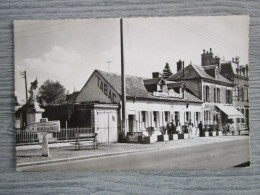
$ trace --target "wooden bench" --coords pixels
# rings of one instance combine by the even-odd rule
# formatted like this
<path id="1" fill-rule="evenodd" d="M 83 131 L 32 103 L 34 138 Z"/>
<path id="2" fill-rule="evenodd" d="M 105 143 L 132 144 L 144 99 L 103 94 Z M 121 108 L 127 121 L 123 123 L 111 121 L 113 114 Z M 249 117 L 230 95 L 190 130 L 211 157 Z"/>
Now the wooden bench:
<path id="1" fill-rule="evenodd" d="M 81 146 L 90 145 L 89 143 L 92 143 L 93 145 L 92 149 L 96 149 L 98 148 L 97 145 L 97 133 L 78 133 L 80 134 L 76 134 L 76 138 L 75 143 L 72 144 L 75 145 L 75 150 L 80 150 L 80 148 Z"/>

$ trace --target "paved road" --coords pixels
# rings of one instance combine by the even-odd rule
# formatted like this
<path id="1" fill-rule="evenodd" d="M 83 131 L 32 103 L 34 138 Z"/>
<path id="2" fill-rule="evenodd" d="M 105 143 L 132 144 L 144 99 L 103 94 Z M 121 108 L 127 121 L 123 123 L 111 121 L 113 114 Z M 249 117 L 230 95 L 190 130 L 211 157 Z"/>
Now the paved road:
<path id="1" fill-rule="evenodd" d="M 29 171 L 56 171 L 93 170 L 91 171 L 100 170 L 108 171 L 113 170 L 167 170 L 190 169 L 216 169 L 229 168 L 249 161 L 249 144 L 247 139 L 233 141 L 197 146 L 178 149 L 162 149 L 154 151 L 142 152 L 132 154 L 111 156 L 67 162 L 38 165 L 27 167 L 22 167 L 18 170 Z"/>

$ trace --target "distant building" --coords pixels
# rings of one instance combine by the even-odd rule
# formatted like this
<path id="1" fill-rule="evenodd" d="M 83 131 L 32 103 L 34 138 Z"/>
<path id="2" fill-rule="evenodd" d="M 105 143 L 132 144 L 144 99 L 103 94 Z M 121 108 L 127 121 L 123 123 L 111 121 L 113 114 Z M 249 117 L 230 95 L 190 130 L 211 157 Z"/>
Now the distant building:
<path id="1" fill-rule="evenodd" d="M 65 98 L 66 103 L 75 103 L 76 101 L 76 99 L 78 95 L 80 92 L 74 92 L 71 94 L 66 95 L 66 100 Z"/>
<path id="2" fill-rule="evenodd" d="M 238 117 L 237 122 L 241 127 L 242 128 L 249 128 L 249 68 L 247 64 L 245 65 L 241 65 L 239 61 L 239 57 L 232 58 L 232 61 L 224 61 L 220 60 L 220 58 L 216 56 L 214 58 L 214 55 L 211 48 L 210 47 L 210 51 L 205 52 L 205 50 L 203 50 L 203 54 L 201 54 L 201 63 L 206 72 L 212 76 L 213 76 L 214 72 L 214 67 L 217 67 L 220 74 L 233 83 L 234 85 L 232 92 L 232 103 L 236 108 L 238 110 L 244 115 L 244 118 L 239 119 Z M 212 67 L 213 68 L 208 68 L 208 67 Z"/>
<path id="3" fill-rule="evenodd" d="M 184 81 L 187 89 L 185 89 L 198 98 L 203 101 L 201 109 L 202 111 L 203 124 L 211 129 L 217 129 L 221 130 L 224 124 L 228 122 L 228 119 L 233 116 L 228 115 L 227 110 L 231 111 L 241 117 L 241 114 L 235 108 L 232 104 L 232 91 L 234 84 L 221 75 L 220 75 L 217 67 L 202 66 L 190 64 L 183 69 L 179 69 L 179 71 L 168 79 L 168 81 Z M 177 64 L 181 62 L 179 61 Z"/>

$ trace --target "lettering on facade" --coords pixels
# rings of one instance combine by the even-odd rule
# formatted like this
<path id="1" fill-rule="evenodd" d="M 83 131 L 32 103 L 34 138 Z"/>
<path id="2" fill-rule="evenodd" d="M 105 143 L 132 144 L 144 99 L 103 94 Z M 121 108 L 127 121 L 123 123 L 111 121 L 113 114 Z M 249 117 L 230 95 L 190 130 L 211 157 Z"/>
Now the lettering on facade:
<path id="1" fill-rule="evenodd" d="M 115 103 L 117 95 L 116 97 L 116 95 L 106 83 L 104 82 L 97 76 L 98 80 L 98 87 L 104 94 L 104 95 L 108 97 L 108 99 L 109 99 L 114 103 Z"/>

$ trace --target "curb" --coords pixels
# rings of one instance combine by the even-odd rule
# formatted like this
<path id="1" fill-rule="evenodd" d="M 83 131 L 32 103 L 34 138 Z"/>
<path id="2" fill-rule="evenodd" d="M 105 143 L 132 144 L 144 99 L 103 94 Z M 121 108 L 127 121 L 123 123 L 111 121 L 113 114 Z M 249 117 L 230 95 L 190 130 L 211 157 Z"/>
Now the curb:
<path id="1" fill-rule="evenodd" d="M 150 148 L 148 149 L 144 149 L 132 151 L 124 152 L 111 153 L 105 154 L 96 155 L 84 156 L 70 158 L 66 158 L 53 160 L 41 161 L 37 162 L 21 163 L 16 165 L 17 169 L 19 167 L 21 167 L 31 166 L 44 164 L 51 163 L 64 162 L 78 160 L 86 159 L 97 158 L 109 156 L 129 154 L 132 153 L 136 153 L 140 152 L 147 151 L 159 150 L 159 148 Z"/>

